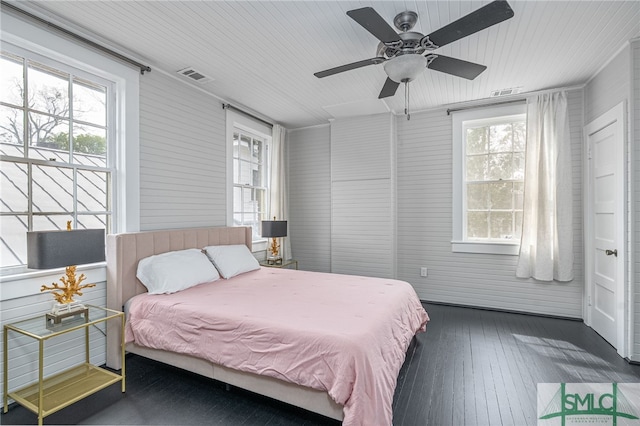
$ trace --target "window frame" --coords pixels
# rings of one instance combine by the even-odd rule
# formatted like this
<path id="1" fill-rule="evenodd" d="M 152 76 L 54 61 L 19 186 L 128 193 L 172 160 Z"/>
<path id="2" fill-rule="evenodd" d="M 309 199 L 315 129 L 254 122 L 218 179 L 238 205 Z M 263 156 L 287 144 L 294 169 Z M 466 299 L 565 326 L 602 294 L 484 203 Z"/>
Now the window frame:
<path id="1" fill-rule="evenodd" d="M 465 123 L 476 121 L 488 121 L 523 115 L 526 123 L 526 105 L 524 102 L 505 105 L 452 112 L 452 121 L 453 189 L 453 221 L 452 252 L 496 254 L 503 255 L 519 255 L 520 241 L 480 241 L 466 239 L 466 189 L 465 140 L 464 133 Z"/>
<path id="2" fill-rule="evenodd" d="M 246 132 L 264 139 L 266 144 L 266 171 L 265 169 L 267 187 L 266 188 L 266 194 L 267 198 L 266 202 L 267 208 L 265 215 L 269 213 L 271 175 L 270 171 L 271 163 L 272 128 L 245 115 L 234 111 L 230 109 L 226 109 L 227 160 L 227 221 L 226 219 L 227 226 L 234 226 L 233 217 L 234 200 L 233 199 L 234 180 L 233 175 L 234 171 L 233 160 L 233 136 L 235 129 L 240 129 Z M 263 251 L 267 249 L 268 239 L 262 237 L 254 238 L 252 244 L 252 248 L 253 252 Z M 259 229 L 254 235 L 260 235 Z"/>
<path id="3" fill-rule="evenodd" d="M 271 152 L 270 139 L 251 130 L 246 129 L 243 125 L 235 125 L 232 138 L 232 149 L 231 156 L 234 163 L 232 185 L 232 189 L 234 200 L 232 207 L 232 216 L 233 226 L 251 226 L 243 222 L 243 225 L 236 225 L 235 220 L 235 215 L 239 213 L 243 215 L 247 212 L 243 208 L 240 212 L 235 210 L 235 189 L 250 189 L 253 191 L 263 191 L 263 198 L 264 206 L 263 211 L 259 213 L 258 221 L 266 220 L 266 217 L 269 204 L 270 188 L 269 176 L 270 150 Z M 261 158 L 257 163 L 262 165 L 262 180 L 263 186 L 258 186 L 251 183 L 250 184 L 236 183 L 235 177 L 238 172 L 235 168 L 235 159 L 241 164 L 248 163 L 252 165 L 254 161 L 247 161 L 234 156 L 233 147 L 234 134 L 238 134 L 240 139 L 243 137 L 250 137 L 252 145 L 254 140 L 258 140 L 262 142 L 263 146 Z M 264 237 L 255 237 L 260 234 L 260 229 L 254 229 L 252 234 L 254 235 L 253 240 L 255 242 L 266 240 Z"/>
<path id="4" fill-rule="evenodd" d="M 139 69 L 129 66 L 57 34 L 44 26 L 23 20 L 9 11 L 3 18 L 3 30 L 1 36 L 3 49 L 19 55 L 24 50 L 59 63 L 66 64 L 89 74 L 109 81 L 114 84 L 113 96 L 110 100 L 114 106 L 112 126 L 115 130 L 115 139 L 111 156 L 116 171 L 112 176 L 112 207 L 114 220 L 112 232 L 134 232 L 140 230 L 140 206 L 139 167 L 140 155 L 139 151 L 140 139 L 139 131 L 140 113 L 139 107 L 140 75 Z M 55 279 L 59 276 L 60 268 L 43 271 L 30 270 L 25 267 L 0 268 L 0 281 L 3 285 L 3 299 L 30 295 L 32 287 L 22 285 L 35 277 Z M 96 275 L 104 275 L 104 262 L 94 265 L 81 265 L 78 269 Z"/>

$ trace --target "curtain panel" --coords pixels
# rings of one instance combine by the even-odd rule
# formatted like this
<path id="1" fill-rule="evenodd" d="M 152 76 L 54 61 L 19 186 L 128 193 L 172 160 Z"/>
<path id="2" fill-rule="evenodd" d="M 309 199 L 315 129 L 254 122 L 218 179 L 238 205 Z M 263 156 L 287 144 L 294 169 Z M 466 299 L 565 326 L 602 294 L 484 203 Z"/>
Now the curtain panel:
<path id="1" fill-rule="evenodd" d="M 523 219 L 520 251 L 515 276 L 522 278 L 532 278 L 542 281 L 571 281 L 573 277 L 573 236 L 571 143 L 566 92 L 557 92 L 535 96 L 527 100 L 527 136 L 526 147 Z"/>
<path id="2" fill-rule="evenodd" d="M 288 220 L 289 213 L 288 206 L 286 176 L 285 147 L 286 129 L 278 124 L 273 124 L 270 162 L 270 183 L 269 210 L 268 221 L 276 217 L 277 220 Z M 288 236 L 281 239 L 281 249 L 280 253 L 283 259 L 287 259 L 292 258 L 292 254 L 289 236 L 290 228 L 288 223 L 287 230 Z"/>

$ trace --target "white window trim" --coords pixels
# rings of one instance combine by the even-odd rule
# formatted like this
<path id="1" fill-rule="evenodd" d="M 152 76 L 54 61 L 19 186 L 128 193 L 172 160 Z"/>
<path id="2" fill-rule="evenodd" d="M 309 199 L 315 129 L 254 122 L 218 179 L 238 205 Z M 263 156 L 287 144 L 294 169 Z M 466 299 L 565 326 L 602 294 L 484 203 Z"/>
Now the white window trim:
<path id="1" fill-rule="evenodd" d="M 233 226 L 233 188 L 234 184 L 233 175 L 233 134 L 236 127 L 257 136 L 264 138 L 270 148 L 272 137 L 272 129 L 268 126 L 243 114 L 238 113 L 230 109 L 226 109 L 226 126 L 227 150 L 226 154 L 227 162 L 227 172 L 226 174 L 227 182 L 226 186 L 227 190 L 227 216 L 226 220 L 227 226 Z M 261 238 L 252 242 L 252 252 L 267 251 L 268 239 Z M 270 157 L 265 160 L 270 163 Z M 267 196 L 269 195 L 269 191 L 267 191 Z"/>
<path id="2" fill-rule="evenodd" d="M 463 122 L 477 120 L 485 120 L 496 117 L 526 114 L 526 103 L 474 109 L 452 113 L 452 126 L 453 184 L 453 218 L 452 252 L 493 254 L 504 255 L 519 255 L 520 242 L 484 242 L 465 240 L 464 222 L 463 201 L 465 196 L 464 173 L 465 172 L 463 158 L 464 154 L 463 137 Z"/>
<path id="3" fill-rule="evenodd" d="M 113 201 L 114 225 L 112 232 L 134 232 L 140 230 L 139 128 L 139 84 L 140 74 L 138 70 L 63 37 L 7 10 L 3 11 L 1 41 L 14 45 L 98 76 L 114 83 L 114 92 L 118 115 L 115 119 L 114 125 L 116 129 L 115 152 L 114 158 L 116 170 L 113 176 L 113 185 L 115 192 Z M 39 293 L 39 286 L 26 285 L 20 280 L 34 275 L 33 270 L 29 272 L 0 276 L 0 283 L 4 283 L 1 300 L 7 300 L 9 294 L 14 298 Z M 46 276 L 55 280 L 60 275 L 57 269 L 36 274 L 40 276 Z M 7 285 L 22 287 L 12 292 Z"/>

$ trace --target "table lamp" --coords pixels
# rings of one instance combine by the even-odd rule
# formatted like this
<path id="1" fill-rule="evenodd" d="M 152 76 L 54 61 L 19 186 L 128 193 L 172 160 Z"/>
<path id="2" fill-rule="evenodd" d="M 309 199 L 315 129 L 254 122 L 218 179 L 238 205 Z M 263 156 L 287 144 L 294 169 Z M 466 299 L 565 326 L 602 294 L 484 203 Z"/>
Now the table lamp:
<path id="1" fill-rule="evenodd" d="M 280 246 L 277 241 L 278 238 L 287 236 L 287 221 L 277 221 L 275 217 L 273 221 L 262 221 L 262 231 L 261 235 L 266 238 L 273 238 L 269 250 L 270 254 L 267 258 L 267 262 L 271 264 L 282 263 L 282 258 L 279 254 L 279 250 Z"/>
<path id="2" fill-rule="evenodd" d="M 66 274 L 58 280 L 63 284 L 53 283 L 49 286 L 42 285 L 41 292 L 51 290 L 56 302 L 50 315 L 55 323 L 59 323 L 62 318 L 85 308 L 78 300 L 74 300 L 75 295 L 82 295 L 82 289 L 93 287 L 96 284 L 81 284 L 87 277 L 83 274 L 76 276 L 76 265 L 100 262 L 105 260 L 105 229 L 93 229 L 71 230 L 69 221 L 66 230 L 34 231 L 27 232 L 27 267 L 33 269 L 48 269 L 66 267 Z"/>

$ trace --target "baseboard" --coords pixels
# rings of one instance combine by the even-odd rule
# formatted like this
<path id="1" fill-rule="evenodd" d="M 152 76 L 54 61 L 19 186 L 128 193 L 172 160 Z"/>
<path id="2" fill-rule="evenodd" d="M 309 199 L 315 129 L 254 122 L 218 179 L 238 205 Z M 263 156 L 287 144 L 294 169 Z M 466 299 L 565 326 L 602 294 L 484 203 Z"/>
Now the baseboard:
<path id="1" fill-rule="evenodd" d="M 472 305 L 458 304 L 445 302 L 431 301 L 421 299 L 421 303 L 447 306 L 465 308 L 480 310 L 499 312 L 539 317 L 555 319 L 569 320 L 572 321 L 584 322 L 582 318 L 569 317 L 565 316 L 546 314 L 513 310 L 497 308 Z"/>

